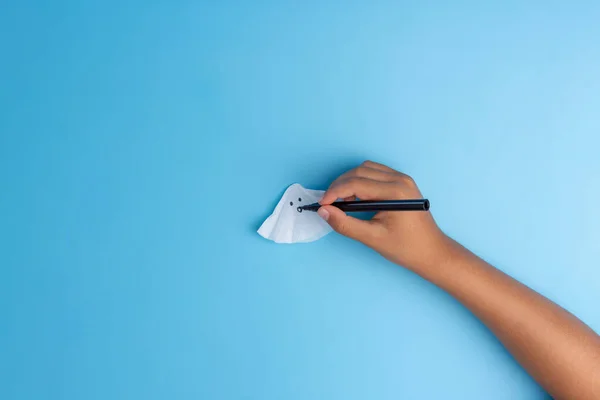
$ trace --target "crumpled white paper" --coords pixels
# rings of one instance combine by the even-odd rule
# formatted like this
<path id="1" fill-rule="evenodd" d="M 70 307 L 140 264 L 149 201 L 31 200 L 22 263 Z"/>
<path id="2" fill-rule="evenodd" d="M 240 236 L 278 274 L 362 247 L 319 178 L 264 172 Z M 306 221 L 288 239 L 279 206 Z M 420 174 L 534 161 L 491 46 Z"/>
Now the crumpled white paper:
<path id="1" fill-rule="evenodd" d="M 258 233 L 265 238 L 273 241 L 277 243 L 303 243 L 315 241 L 329 233 L 332 229 L 316 212 L 310 211 L 306 211 L 298 212 L 297 207 L 318 202 L 322 197 L 325 192 L 320 190 L 315 190 L 307 189 L 296 183 L 288 187 L 271 215 L 266 219 L 258 230 Z"/>

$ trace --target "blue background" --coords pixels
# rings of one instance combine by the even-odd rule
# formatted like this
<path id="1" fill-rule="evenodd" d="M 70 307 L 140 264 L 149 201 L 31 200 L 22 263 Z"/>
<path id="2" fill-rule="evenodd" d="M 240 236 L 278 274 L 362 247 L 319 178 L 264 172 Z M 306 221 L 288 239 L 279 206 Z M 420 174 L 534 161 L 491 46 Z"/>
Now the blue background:
<path id="1" fill-rule="evenodd" d="M 539 399 L 547 396 L 473 316 L 442 291 L 348 239 L 332 234 L 310 245 L 275 245 L 254 233 L 289 184 L 299 182 L 311 188 L 325 188 L 338 174 L 369 158 L 411 174 L 432 202 L 432 211 L 445 231 L 494 264 L 567 308 L 600 331 L 600 245 L 600 176 L 600 5 L 596 2 L 509 1 L 494 6 L 477 1 L 369 2 L 110 1 L 4 2 L 0 9 L 0 399 Z"/>

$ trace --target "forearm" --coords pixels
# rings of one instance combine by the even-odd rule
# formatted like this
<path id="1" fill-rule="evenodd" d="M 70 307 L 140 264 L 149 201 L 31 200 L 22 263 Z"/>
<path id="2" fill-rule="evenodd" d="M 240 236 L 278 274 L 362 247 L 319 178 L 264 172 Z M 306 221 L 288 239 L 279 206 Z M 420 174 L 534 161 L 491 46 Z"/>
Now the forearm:
<path id="1" fill-rule="evenodd" d="M 425 266 L 414 271 L 448 292 L 462 303 L 492 331 L 521 365 L 552 395 L 558 399 L 600 399 L 600 337 L 587 326 L 571 314 L 554 303 L 485 262 L 449 238 L 444 244 L 444 256 L 436 266 Z"/>

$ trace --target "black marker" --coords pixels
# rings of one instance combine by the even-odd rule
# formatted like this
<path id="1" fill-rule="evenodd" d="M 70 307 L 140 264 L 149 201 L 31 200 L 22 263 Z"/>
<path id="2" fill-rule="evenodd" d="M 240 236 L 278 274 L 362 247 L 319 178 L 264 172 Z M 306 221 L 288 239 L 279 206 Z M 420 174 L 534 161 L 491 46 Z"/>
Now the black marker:
<path id="1" fill-rule="evenodd" d="M 404 200 L 380 200 L 370 201 L 340 201 L 332 203 L 331 206 L 334 206 L 346 212 L 367 212 L 390 211 L 428 211 L 430 207 L 429 199 L 406 199 Z M 297 207 L 297 212 L 301 212 L 304 210 L 316 212 L 322 205 L 318 203 Z"/>

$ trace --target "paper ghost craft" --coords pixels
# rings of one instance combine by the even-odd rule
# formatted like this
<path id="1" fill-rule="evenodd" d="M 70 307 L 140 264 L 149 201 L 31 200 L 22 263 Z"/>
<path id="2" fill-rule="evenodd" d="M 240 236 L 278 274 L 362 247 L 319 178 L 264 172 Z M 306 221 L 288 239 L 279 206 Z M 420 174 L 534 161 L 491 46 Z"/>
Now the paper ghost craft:
<path id="1" fill-rule="evenodd" d="M 266 219 L 258 230 L 258 233 L 265 238 L 273 241 L 277 243 L 303 243 L 315 241 L 329 233 L 332 229 L 316 212 L 310 211 L 299 211 L 297 207 L 318 202 L 325 191 L 307 189 L 296 183 L 288 187 L 271 215 Z"/>

